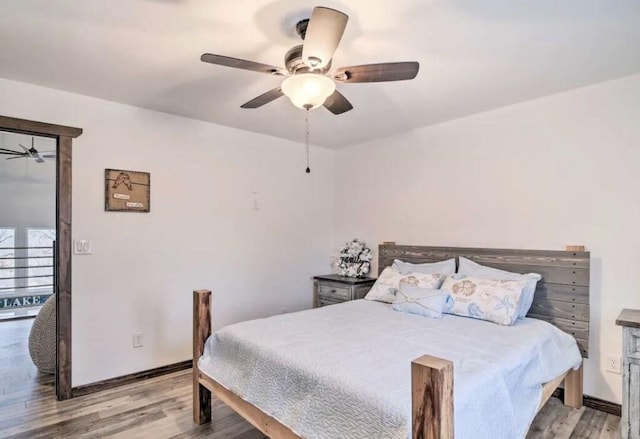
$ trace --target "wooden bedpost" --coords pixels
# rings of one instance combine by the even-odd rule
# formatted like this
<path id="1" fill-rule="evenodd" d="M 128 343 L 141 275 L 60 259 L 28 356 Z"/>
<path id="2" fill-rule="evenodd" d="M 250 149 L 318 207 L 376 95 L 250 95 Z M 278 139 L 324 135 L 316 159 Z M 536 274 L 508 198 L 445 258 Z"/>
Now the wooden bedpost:
<path id="1" fill-rule="evenodd" d="M 412 439 L 453 439 L 454 433 L 453 382 L 453 362 L 428 355 L 424 355 L 411 363 L 412 387 Z"/>
<path id="2" fill-rule="evenodd" d="M 576 370 L 570 370 L 564 381 L 564 404 L 574 408 L 581 408 L 583 405 L 583 364 L 581 363 L 580 367 Z"/>
<path id="3" fill-rule="evenodd" d="M 197 364 L 198 360 L 203 354 L 205 343 L 211 332 L 210 301 L 211 295 L 211 291 L 205 290 L 196 290 L 193 294 L 193 372 L 193 418 L 196 423 L 200 425 L 211 421 L 211 391 L 199 383 L 199 370 Z"/>

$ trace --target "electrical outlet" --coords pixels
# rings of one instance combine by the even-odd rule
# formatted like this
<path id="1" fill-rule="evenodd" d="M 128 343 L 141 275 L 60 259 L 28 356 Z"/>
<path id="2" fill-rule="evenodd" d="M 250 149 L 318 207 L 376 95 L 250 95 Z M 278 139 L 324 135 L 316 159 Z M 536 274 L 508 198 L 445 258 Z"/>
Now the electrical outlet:
<path id="1" fill-rule="evenodd" d="M 614 355 L 607 355 L 605 358 L 606 363 L 605 366 L 605 371 L 617 374 L 621 374 L 622 370 L 622 358 Z"/>
<path id="2" fill-rule="evenodd" d="M 143 334 L 142 332 L 138 332 L 133 334 L 133 343 L 132 341 L 133 348 L 139 348 L 143 347 Z"/>

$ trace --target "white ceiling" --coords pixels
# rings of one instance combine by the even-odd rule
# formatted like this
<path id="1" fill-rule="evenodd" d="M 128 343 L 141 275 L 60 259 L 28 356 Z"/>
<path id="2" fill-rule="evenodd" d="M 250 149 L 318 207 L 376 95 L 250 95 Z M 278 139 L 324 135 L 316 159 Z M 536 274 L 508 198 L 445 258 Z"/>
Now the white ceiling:
<path id="1" fill-rule="evenodd" d="M 293 28 L 297 21 L 308 16 L 314 5 L 334 7 L 351 16 L 343 40 L 334 57 L 333 67 L 391 61 L 419 61 L 422 69 L 414 81 L 372 84 L 338 84 L 338 88 L 356 108 L 338 117 L 321 108 L 311 112 L 311 143 L 336 148 L 607 80 L 640 72 L 640 0 L 352 0 L 348 1 L 258 0 L 3 0 L 0 18 L 0 77 L 51 87 L 289 139 L 303 141 L 305 111 L 295 108 L 285 97 L 256 110 L 240 110 L 240 104 L 278 85 L 282 78 L 202 63 L 199 58 L 205 51 L 282 66 L 285 51 L 300 42 Z"/>

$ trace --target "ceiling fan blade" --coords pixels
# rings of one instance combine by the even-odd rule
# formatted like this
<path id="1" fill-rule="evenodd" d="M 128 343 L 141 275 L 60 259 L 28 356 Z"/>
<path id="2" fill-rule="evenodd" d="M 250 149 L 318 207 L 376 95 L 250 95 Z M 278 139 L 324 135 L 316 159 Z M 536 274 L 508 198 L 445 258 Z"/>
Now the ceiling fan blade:
<path id="1" fill-rule="evenodd" d="M 335 90 L 333 94 L 328 97 L 323 104 L 325 108 L 326 108 L 335 115 L 338 115 L 353 109 L 352 105 L 339 91 Z"/>
<path id="2" fill-rule="evenodd" d="M 312 68 L 322 68 L 328 65 L 344 33 L 348 19 L 348 15 L 334 9 L 323 7 L 315 7 L 307 27 L 303 48 L 302 57 L 303 62 Z"/>
<path id="3" fill-rule="evenodd" d="M 17 151 L 16 151 L 3 148 L 0 148 L 0 154 L 11 155 L 23 156 L 25 154 Z"/>
<path id="4" fill-rule="evenodd" d="M 252 109 L 260 107 L 284 95 L 280 87 L 276 88 L 271 90 L 247 102 L 241 106 L 241 108 Z"/>
<path id="5" fill-rule="evenodd" d="M 284 69 L 270 65 L 260 63 L 236 58 L 206 53 L 201 56 L 201 61 L 218 65 L 241 69 L 276 75 L 285 75 L 288 73 Z"/>
<path id="6" fill-rule="evenodd" d="M 57 154 L 56 150 L 50 150 L 46 151 L 43 151 L 39 153 L 39 157 L 43 159 L 44 160 L 56 160 L 57 156 Z"/>
<path id="7" fill-rule="evenodd" d="M 419 62 L 395 62 L 393 63 L 384 63 L 345 67 L 338 69 L 334 74 L 334 79 L 339 82 L 350 83 L 377 82 L 409 80 L 415 78 L 419 70 Z"/>
<path id="8" fill-rule="evenodd" d="M 18 145 L 23 149 L 25 154 L 28 154 L 29 150 L 28 148 L 21 144 Z"/>
<path id="9" fill-rule="evenodd" d="M 28 156 L 22 155 L 21 156 L 11 157 L 10 157 L 5 160 L 9 160 L 23 158 Z"/>

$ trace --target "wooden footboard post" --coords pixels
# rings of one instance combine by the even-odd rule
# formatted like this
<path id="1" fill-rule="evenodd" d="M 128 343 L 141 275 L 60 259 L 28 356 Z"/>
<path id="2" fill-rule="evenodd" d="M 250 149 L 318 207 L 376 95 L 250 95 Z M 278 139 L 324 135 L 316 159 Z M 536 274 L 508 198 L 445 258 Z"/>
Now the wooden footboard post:
<path id="1" fill-rule="evenodd" d="M 205 343 L 211 332 L 210 301 L 211 295 L 211 291 L 205 290 L 196 290 L 193 294 L 193 396 L 193 418 L 196 423 L 200 425 L 211 421 L 211 391 L 199 383 L 199 370 L 197 364 L 198 360 L 203 354 Z"/>
<path id="2" fill-rule="evenodd" d="M 571 370 L 565 378 L 564 383 L 564 404 L 574 408 L 581 408 L 583 405 L 583 364 L 576 370 Z"/>
<path id="3" fill-rule="evenodd" d="M 453 362 L 432 356 L 425 355 L 413 361 L 411 365 L 412 385 L 412 439 L 453 439 L 454 435 L 453 380 Z"/>

